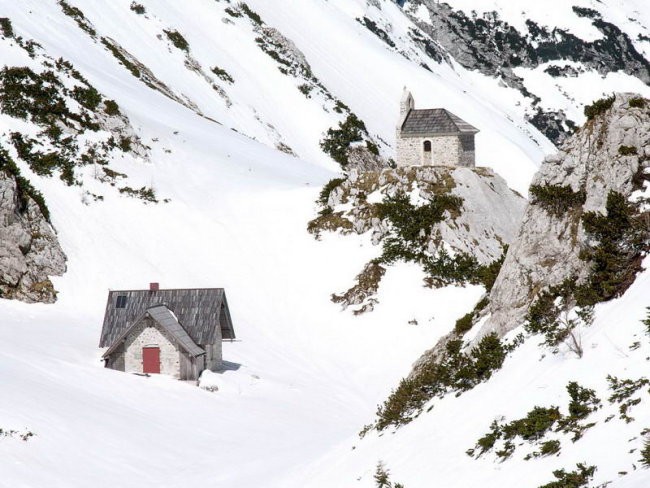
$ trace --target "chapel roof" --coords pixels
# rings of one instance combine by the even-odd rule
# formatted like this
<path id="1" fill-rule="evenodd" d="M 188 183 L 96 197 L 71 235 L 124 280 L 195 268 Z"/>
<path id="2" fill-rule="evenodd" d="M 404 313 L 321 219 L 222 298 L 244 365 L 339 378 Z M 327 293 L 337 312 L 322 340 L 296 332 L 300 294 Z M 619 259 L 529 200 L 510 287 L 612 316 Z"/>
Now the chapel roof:
<path id="1" fill-rule="evenodd" d="M 458 135 L 471 134 L 475 134 L 480 131 L 454 114 L 443 108 L 435 109 L 411 109 L 407 115 L 401 127 L 401 135 L 406 137 L 425 136 Z"/>

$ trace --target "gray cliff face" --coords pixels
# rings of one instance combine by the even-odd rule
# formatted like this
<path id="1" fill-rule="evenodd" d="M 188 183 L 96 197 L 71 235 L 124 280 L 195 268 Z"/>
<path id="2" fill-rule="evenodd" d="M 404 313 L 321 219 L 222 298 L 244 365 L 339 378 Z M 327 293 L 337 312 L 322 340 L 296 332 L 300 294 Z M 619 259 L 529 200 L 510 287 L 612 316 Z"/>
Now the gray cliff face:
<path id="1" fill-rule="evenodd" d="M 545 110 L 540 104 L 541 98 L 526 87 L 523 79 L 515 73 L 514 68 L 535 68 L 548 63 L 553 63 L 546 68 L 545 73 L 557 78 L 577 76 L 576 68 L 569 66 L 567 62 L 580 63 L 578 70 L 591 69 L 604 76 L 612 72 L 622 72 L 638 78 L 646 84 L 650 84 L 650 63 L 635 47 L 629 36 L 614 24 L 605 21 L 597 10 L 577 7 L 572 7 L 576 18 L 588 19 L 603 37 L 594 41 L 586 41 L 565 30 L 549 25 L 540 25 L 528 19 L 526 29 L 519 30 L 501 19 L 497 12 L 469 15 L 448 5 L 434 0 L 410 0 L 404 3 L 404 12 L 428 38 L 434 44 L 440 46 L 460 64 L 467 69 L 479 71 L 488 76 L 499 78 L 505 84 L 518 90 L 531 101 L 525 117 L 557 146 L 564 142 L 575 126 L 562 110 Z M 429 20 L 424 22 L 416 13 L 421 6 L 427 9 Z"/>
<path id="2" fill-rule="evenodd" d="M 547 158 L 534 178 L 533 185 L 570 186 L 574 192 L 584 192 L 584 204 L 570 210 L 559 216 L 551 214 L 533 199 L 527 206 L 518 235 L 511 246 L 490 295 L 489 317 L 482 327 L 479 337 L 495 330 L 501 336 L 521 325 L 528 308 L 543 289 L 559 284 L 571 276 L 586 277 L 589 265 L 579 258 L 580 249 L 588 242 L 580 219 L 584 213 L 593 211 L 604 213 L 608 193 L 612 190 L 629 197 L 633 192 L 635 178 L 648 168 L 650 157 L 650 106 L 646 100 L 645 107 L 630 107 L 631 94 L 618 94 L 610 109 L 590 121 L 554 155 Z M 635 149 L 626 151 L 622 147 Z"/>
<path id="3" fill-rule="evenodd" d="M 66 269 L 66 258 L 59 244 L 54 231 L 33 199 L 20 193 L 15 177 L 0 170 L 0 297 L 17 299 L 28 302 L 40 302 L 53 303 L 57 296 L 49 277 L 55 275 L 62 275 Z"/>

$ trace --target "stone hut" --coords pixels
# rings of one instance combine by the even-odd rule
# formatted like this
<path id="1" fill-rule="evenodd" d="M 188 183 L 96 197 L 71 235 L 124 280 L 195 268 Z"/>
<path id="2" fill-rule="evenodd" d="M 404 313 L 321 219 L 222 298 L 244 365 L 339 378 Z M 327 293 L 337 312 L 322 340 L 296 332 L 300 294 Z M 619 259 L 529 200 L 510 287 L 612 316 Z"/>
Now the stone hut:
<path id="1" fill-rule="evenodd" d="M 197 380 L 204 369 L 217 370 L 222 366 L 222 341 L 236 339 L 224 290 L 220 288 L 204 289 L 159 289 L 158 284 L 152 283 L 148 290 L 109 291 L 100 343 L 100 347 L 108 347 L 103 356 L 106 367 L 132 373 L 166 374 L 182 380 Z"/>
<path id="2" fill-rule="evenodd" d="M 479 130 L 444 108 L 428 109 L 415 109 L 414 99 L 411 93 L 405 88 L 400 104 L 400 119 L 397 127 L 396 142 L 396 166 L 408 166 L 431 165 L 475 167 L 475 135 Z"/>

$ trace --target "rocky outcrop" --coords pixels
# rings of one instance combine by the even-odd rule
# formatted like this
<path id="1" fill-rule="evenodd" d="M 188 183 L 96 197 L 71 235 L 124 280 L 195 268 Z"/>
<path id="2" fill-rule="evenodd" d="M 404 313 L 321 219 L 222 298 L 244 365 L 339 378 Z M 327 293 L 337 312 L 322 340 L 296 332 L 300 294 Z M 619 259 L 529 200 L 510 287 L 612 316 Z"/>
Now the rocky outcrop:
<path id="1" fill-rule="evenodd" d="M 558 146 L 571 134 L 573 124 L 567 122 L 564 115 L 552 110 L 548 111 L 539 106 L 541 99 L 525 87 L 524 81 L 514 72 L 514 68 L 535 68 L 549 62 L 574 62 L 585 68 L 594 70 L 603 75 L 612 72 L 622 71 L 641 80 L 646 84 L 650 83 L 650 63 L 635 47 L 629 36 L 614 24 L 604 21 L 600 13 L 592 9 L 573 7 L 574 14 L 578 17 L 589 19 L 594 27 L 601 32 L 603 38 L 588 42 L 568 31 L 552 26 L 540 25 L 531 20 L 527 20 L 525 29 L 519 30 L 501 19 L 497 12 L 489 12 L 479 16 L 475 13 L 471 16 L 444 3 L 433 0 L 410 0 L 404 3 L 404 11 L 409 17 L 434 43 L 443 47 L 459 64 L 468 69 L 477 70 L 488 76 L 497 77 L 509 86 L 517 89 L 530 100 L 530 109 L 526 118 Z M 558 77 L 574 76 L 575 67 L 568 70 L 556 67 L 545 72 Z M 421 16 L 422 8 L 430 17 L 425 21 Z"/>
<path id="2" fill-rule="evenodd" d="M 505 246 L 514 239 L 525 204 L 525 199 L 509 188 L 503 179 L 487 168 L 448 167 L 438 166 L 413 166 L 366 172 L 351 170 L 347 179 L 334 180 L 326 188 L 321 196 L 322 213 L 308 225 L 310 232 L 319 237 L 323 232 L 369 234 L 374 245 L 385 245 L 381 259 L 367 264 L 357 278 L 357 283 L 343 294 L 333 295 L 333 300 L 345 307 L 352 306 L 355 313 L 370 311 L 376 302 L 374 296 L 386 267 L 392 260 L 386 258 L 386 241 L 390 240 L 398 246 L 406 246 L 410 255 L 416 254 L 411 259 L 430 271 L 435 266 L 442 267 L 440 259 L 464 256 L 476 266 L 488 265 L 501 257 Z M 408 242 L 395 228 L 394 222 L 382 214 L 382 207 L 399 195 L 409 195 L 402 213 L 407 224 L 427 219 L 422 225 L 418 235 Z M 427 285 L 436 286 L 452 282 L 466 282 L 472 278 L 464 275 L 460 278 L 447 276 L 428 276 Z M 429 205 L 438 206 L 443 211 L 406 216 L 404 212 L 416 212 Z M 444 273 L 455 273 L 454 266 L 446 259 Z M 444 200 L 453 203 L 444 208 Z"/>
<path id="3" fill-rule="evenodd" d="M 56 293 L 49 277 L 61 275 L 66 271 L 66 258 L 60 246 L 54 231 L 36 202 L 23 186 L 25 181 L 0 168 L 0 297 L 20 300 L 28 302 L 55 302 Z"/>
<path id="4" fill-rule="evenodd" d="M 575 196 L 563 206 L 559 197 L 552 203 L 533 196 L 526 209 L 518 235 L 511 246 L 490 295 L 489 317 L 482 327 L 479 336 L 495 331 L 501 336 L 522 324 L 528 308 L 542 291 L 571 277 L 585 278 L 589 270 L 589 263 L 580 258 L 580 250 L 590 243 L 580 220 L 586 212 L 605 213 L 608 195 L 612 190 L 628 198 L 642 182 L 650 160 L 650 102 L 632 94 L 619 94 L 612 100 L 606 101 L 600 105 L 601 114 L 596 115 L 554 155 L 547 158 L 533 180 L 532 189 L 565 188 L 564 193 Z"/>

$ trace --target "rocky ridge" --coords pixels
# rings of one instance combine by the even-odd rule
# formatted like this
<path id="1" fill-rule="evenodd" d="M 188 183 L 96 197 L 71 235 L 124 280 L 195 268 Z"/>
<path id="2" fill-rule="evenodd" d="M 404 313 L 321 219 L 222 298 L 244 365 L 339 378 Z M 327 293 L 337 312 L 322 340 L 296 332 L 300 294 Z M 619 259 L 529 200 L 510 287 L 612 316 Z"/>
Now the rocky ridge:
<path id="1" fill-rule="evenodd" d="M 19 176 L 13 175 L 6 167 L 7 160 L 4 155 L 0 153 L 0 183 L 0 257 L 0 297 L 20 300 L 28 302 L 55 302 L 56 294 L 49 276 L 61 276 L 66 270 L 66 257 L 58 242 L 55 232 L 44 214 L 47 210 L 39 205 L 32 194 L 34 190 Z"/>
<path id="2" fill-rule="evenodd" d="M 515 236 L 526 200 L 509 188 L 503 179 L 488 168 L 430 167 L 412 167 L 361 172 L 352 169 L 346 179 L 333 180 L 323 191 L 320 202 L 322 208 L 319 216 L 310 223 L 308 228 L 318 239 L 323 232 L 369 234 L 372 244 L 384 246 L 382 255 L 364 266 L 353 287 L 341 294 L 334 294 L 331 298 L 345 308 L 352 307 L 355 314 L 370 311 L 376 303 L 375 294 L 387 266 L 396 261 L 409 260 L 420 263 L 427 271 L 427 285 L 440 286 L 454 282 L 472 282 L 471 272 L 459 271 L 459 262 L 466 260 L 473 269 L 495 262 Z M 435 218 L 429 218 L 420 230 L 416 228 L 413 246 L 400 237 L 400 224 L 390 220 L 390 207 L 401 202 L 402 206 L 397 210 L 409 225 L 420 220 L 418 212 L 432 205 L 442 205 Z M 445 207 L 442 203 L 447 197 L 457 204 Z M 386 258 L 387 253 L 391 253 L 398 247 L 397 257 Z M 409 252 L 401 253 L 400 246 L 406 247 Z"/>
<path id="3" fill-rule="evenodd" d="M 650 102 L 633 94 L 619 94 L 608 101 L 612 107 L 601 106 L 602 114 L 596 115 L 554 155 L 546 158 L 534 179 L 531 188 L 570 188 L 574 195 L 579 195 L 578 201 L 566 206 L 561 212 L 549 211 L 549 207 L 534 195 L 525 212 L 518 235 L 510 247 L 490 295 L 489 317 L 482 327 L 480 336 L 495 331 L 501 336 L 521 325 L 528 309 L 542 290 L 561 283 L 568 278 L 575 277 L 584 282 L 592 265 L 581 258 L 581 251 L 593 244 L 580 219 L 590 211 L 605 215 L 609 192 L 616 192 L 628 199 L 647 184 L 650 158 Z"/>

